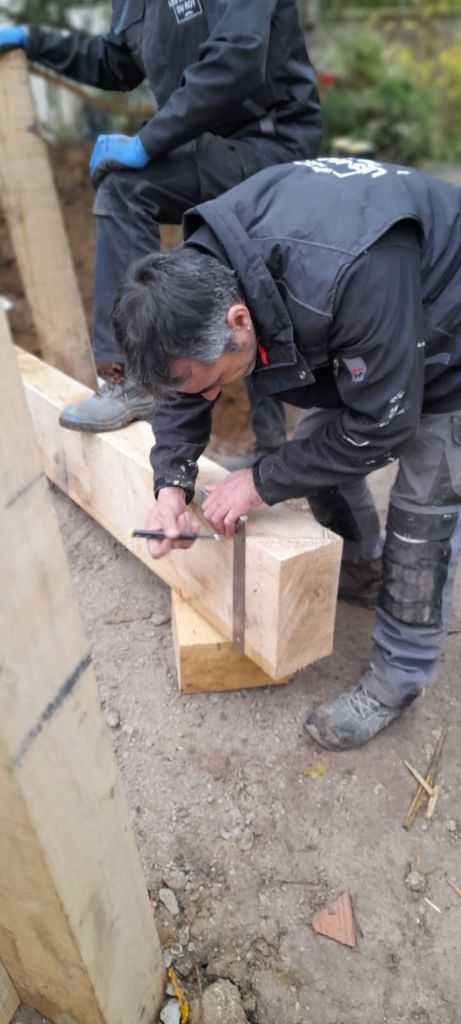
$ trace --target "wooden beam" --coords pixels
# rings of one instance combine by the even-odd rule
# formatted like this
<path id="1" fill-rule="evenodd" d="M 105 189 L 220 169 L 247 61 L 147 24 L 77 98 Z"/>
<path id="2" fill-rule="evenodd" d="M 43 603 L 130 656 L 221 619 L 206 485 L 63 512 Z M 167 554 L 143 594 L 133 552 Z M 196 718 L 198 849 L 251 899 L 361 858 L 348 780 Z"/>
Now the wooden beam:
<path id="1" fill-rule="evenodd" d="M 274 681 L 250 659 L 235 649 L 232 643 L 176 593 L 172 590 L 172 622 L 173 642 L 179 689 L 181 693 L 196 693 L 231 690 L 262 686 L 274 685 Z M 276 683 L 287 683 L 289 677 L 275 681 Z"/>
<path id="2" fill-rule="evenodd" d="M 96 375 L 86 321 L 45 144 L 40 135 L 29 84 L 26 57 L 18 50 L 2 56 L 0 64 L 0 198 L 8 224 L 17 261 L 37 333 L 42 354 L 46 360 L 92 388 L 96 387 Z"/>
<path id="3" fill-rule="evenodd" d="M 15 990 L 4 966 L 0 960 L 0 1024 L 9 1024 L 19 1005 L 19 998 Z"/>
<path id="4" fill-rule="evenodd" d="M 59 1024 L 146 1024 L 156 1017 L 162 1002 L 164 973 L 161 951 L 110 740 L 100 710 L 94 674 L 54 511 L 52 507 L 4 315 L 0 310 L 0 466 L 0 526 L 2 539 L 2 583 L 0 594 L 0 955 L 21 1000 Z"/>
<path id="5" fill-rule="evenodd" d="M 147 455 L 153 441 L 150 426 L 142 422 L 113 433 L 91 435 L 59 428 L 58 414 L 66 404 L 87 397 L 85 388 L 26 353 L 18 353 L 28 400 L 47 476 L 213 624 L 229 640 L 232 635 L 232 582 L 233 540 L 197 544 L 187 551 L 177 551 L 155 562 L 149 557 L 145 542 L 130 539 L 129 528 L 143 526 L 152 501 L 152 477 Z M 263 507 L 252 514 L 247 525 L 247 553 L 245 654 L 274 679 L 282 679 L 301 667 L 331 653 L 342 540 L 318 524 L 308 512 L 281 505 L 271 509 Z M 199 489 L 225 477 L 227 472 L 208 459 L 200 460 Z"/>

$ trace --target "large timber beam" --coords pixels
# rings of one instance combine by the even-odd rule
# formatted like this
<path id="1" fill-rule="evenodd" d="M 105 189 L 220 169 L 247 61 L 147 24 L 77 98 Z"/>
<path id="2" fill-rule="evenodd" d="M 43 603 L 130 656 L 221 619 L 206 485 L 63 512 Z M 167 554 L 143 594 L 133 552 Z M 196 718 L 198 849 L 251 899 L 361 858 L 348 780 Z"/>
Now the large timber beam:
<path id="1" fill-rule="evenodd" d="M 12 982 L 13 990 L 0 966 L 0 993 L 6 1019 L 17 992 L 20 999 L 59 1024 L 150 1024 L 160 1010 L 163 994 L 164 967 L 148 895 L 112 748 L 99 705 L 95 678 L 69 571 L 40 458 L 4 314 L 0 310 L 0 525 L 2 540 L 2 580 L 0 598 L 0 957 Z"/>
<path id="2" fill-rule="evenodd" d="M 232 592 L 233 540 L 196 544 L 188 551 L 176 551 L 155 563 L 149 556 L 144 542 L 129 538 L 130 527 L 143 526 L 152 501 L 152 475 L 147 457 L 153 440 L 149 425 L 141 422 L 114 433 L 91 435 L 59 428 L 58 414 L 66 404 L 87 397 L 87 389 L 20 349 L 18 355 L 26 392 L 47 476 L 184 598 L 228 639 L 232 638 Z M 309 513 L 281 505 L 271 509 L 263 507 L 252 514 L 247 525 L 245 654 L 274 679 L 282 678 L 331 652 L 342 541 L 317 523 Z M 226 475 L 225 471 L 207 458 L 200 461 L 199 487 L 205 487 Z"/>
<path id="3" fill-rule="evenodd" d="M 0 63 L 0 200 L 7 220 L 18 265 L 36 329 L 41 352 L 46 360 L 90 387 L 96 386 L 96 375 L 84 312 L 45 144 L 40 134 L 29 83 L 27 62 L 23 52 L 18 50 L 1 56 Z"/>

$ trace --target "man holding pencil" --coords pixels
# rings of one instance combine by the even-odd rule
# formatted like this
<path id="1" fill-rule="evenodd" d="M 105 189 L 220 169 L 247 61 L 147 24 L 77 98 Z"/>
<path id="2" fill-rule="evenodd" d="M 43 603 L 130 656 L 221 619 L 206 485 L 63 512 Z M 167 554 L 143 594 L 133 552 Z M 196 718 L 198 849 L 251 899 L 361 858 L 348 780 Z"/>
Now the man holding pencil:
<path id="1" fill-rule="evenodd" d="M 294 438 L 273 455 L 259 459 L 253 467 L 229 474 L 207 497 L 202 507 L 212 530 L 230 537 L 239 518 L 264 502 L 271 505 L 289 498 L 307 496 L 318 519 L 344 537 L 343 597 L 359 601 L 368 572 L 367 603 L 379 578 L 369 667 L 354 687 L 309 714 L 305 728 L 320 744 L 338 751 L 360 746 L 398 717 L 435 676 L 448 626 L 455 573 L 461 546 L 461 190 L 420 172 L 371 160 L 338 159 L 305 161 L 266 170 L 221 197 L 189 211 L 185 219 L 185 246 L 175 252 L 148 256 L 130 269 L 114 307 L 114 327 L 128 366 L 141 385 L 162 396 L 154 417 L 155 446 L 152 453 L 157 500 L 147 526 L 164 532 L 167 538 L 148 541 L 153 558 L 168 553 L 180 531 L 194 531 L 186 506 L 193 496 L 197 460 L 209 438 L 212 406 L 226 385 L 243 376 L 258 395 L 275 395 L 305 410 Z M 367 473 L 399 458 L 401 465 L 391 494 L 383 556 L 378 519 L 366 481 Z"/>

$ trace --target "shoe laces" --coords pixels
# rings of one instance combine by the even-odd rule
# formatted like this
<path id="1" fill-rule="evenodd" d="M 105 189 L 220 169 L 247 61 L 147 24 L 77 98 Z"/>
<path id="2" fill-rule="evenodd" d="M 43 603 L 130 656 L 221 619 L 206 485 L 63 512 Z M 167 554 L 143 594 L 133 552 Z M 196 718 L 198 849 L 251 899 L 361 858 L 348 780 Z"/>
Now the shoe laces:
<path id="1" fill-rule="evenodd" d="M 119 380 L 111 378 L 103 381 L 99 388 L 98 393 L 99 397 L 110 394 L 114 397 L 119 397 L 123 396 L 125 389 L 125 379 Z"/>
<path id="2" fill-rule="evenodd" d="M 367 718 L 374 714 L 381 706 L 381 702 L 368 693 L 366 689 L 360 684 L 359 684 L 356 689 L 351 695 L 350 700 L 350 705 L 353 711 L 363 719 Z"/>

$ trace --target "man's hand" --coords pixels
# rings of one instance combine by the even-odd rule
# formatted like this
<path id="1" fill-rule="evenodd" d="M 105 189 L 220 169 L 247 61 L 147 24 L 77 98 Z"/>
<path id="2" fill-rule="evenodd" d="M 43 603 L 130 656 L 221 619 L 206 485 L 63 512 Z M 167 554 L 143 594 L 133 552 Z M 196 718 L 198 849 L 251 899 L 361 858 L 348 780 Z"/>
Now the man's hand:
<path id="1" fill-rule="evenodd" d="M 198 532 L 199 525 L 186 510 L 185 492 L 179 487 L 167 487 L 160 490 L 157 501 L 150 513 L 146 524 L 148 529 L 161 530 L 168 534 L 169 539 L 161 540 L 149 540 L 147 547 L 152 558 L 157 559 L 167 554 L 174 548 L 185 549 L 191 547 L 194 541 L 175 541 L 174 539 L 180 532 Z"/>
<path id="2" fill-rule="evenodd" d="M 1 27 L 0 30 L 0 53 L 13 49 L 20 48 L 25 48 L 27 40 L 27 32 L 26 27 L 22 25 L 15 26 Z"/>
<path id="3" fill-rule="evenodd" d="M 100 135 L 95 144 L 90 159 L 89 167 L 92 184 L 97 188 L 102 178 L 112 170 L 126 168 L 139 169 L 145 167 L 149 162 L 149 158 L 139 137 L 137 136 L 132 137 L 120 134 L 113 134 L 109 135 Z"/>
<path id="4" fill-rule="evenodd" d="M 259 506 L 263 503 L 255 487 L 251 469 L 245 469 L 229 474 L 226 480 L 219 484 L 209 487 L 209 493 L 202 506 L 202 510 L 206 518 L 216 531 L 227 536 L 232 536 L 235 531 L 235 525 L 240 516 Z"/>

